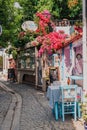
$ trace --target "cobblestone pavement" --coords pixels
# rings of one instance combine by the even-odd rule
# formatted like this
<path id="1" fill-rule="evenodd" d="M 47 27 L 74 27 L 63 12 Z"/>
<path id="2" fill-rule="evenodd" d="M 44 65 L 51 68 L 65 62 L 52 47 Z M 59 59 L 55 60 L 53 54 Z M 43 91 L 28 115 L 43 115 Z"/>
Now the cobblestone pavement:
<path id="1" fill-rule="evenodd" d="M 71 117 L 66 117 L 65 123 L 64 121 L 63 123 L 61 119 L 57 121 L 55 121 L 55 119 L 49 106 L 48 101 L 46 97 L 46 93 L 44 93 L 38 90 L 36 90 L 32 87 L 31 87 L 28 85 L 14 83 L 4 82 L 6 85 L 10 87 L 22 96 L 23 103 L 22 106 L 21 116 L 20 123 L 20 130 L 84 130 L 82 122 L 78 121 L 75 122 Z M 3 109 L 7 104 L 7 108 L 5 108 L 7 111 L 8 107 L 9 102 L 10 104 L 10 100 L 11 100 L 9 95 L 7 94 L 6 93 L 7 97 L 5 96 L 5 92 L 2 91 L 3 96 L 3 100 L 5 100 L 5 103 L 1 102 L 1 97 L 0 100 L 0 112 L 1 110 L 1 104 L 3 105 Z M 1 113 L 0 116 L 1 118 Z"/>
<path id="2" fill-rule="evenodd" d="M 2 123 L 9 108 L 9 104 L 11 103 L 11 95 L 2 89 L 0 87 L 0 127 Z"/>

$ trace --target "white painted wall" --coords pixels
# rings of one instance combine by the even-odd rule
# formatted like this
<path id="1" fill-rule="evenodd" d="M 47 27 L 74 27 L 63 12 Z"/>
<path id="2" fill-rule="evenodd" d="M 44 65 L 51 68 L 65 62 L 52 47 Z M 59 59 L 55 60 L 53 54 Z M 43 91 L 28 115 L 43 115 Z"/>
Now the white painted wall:
<path id="1" fill-rule="evenodd" d="M 83 0 L 83 87 L 87 92 L 87 16 L 86 5 L 87 7 L 86 2 L 87 4 L 86 0 Z"/>
<path id="2" fill-rule="evenodd" d="M 8 66 L 9 66 L 8 58 L 8 54 L 5 53 L 6 48 L 5 50 L 4 48 L 3 53 L 3 75 L 7 75 Z"/>

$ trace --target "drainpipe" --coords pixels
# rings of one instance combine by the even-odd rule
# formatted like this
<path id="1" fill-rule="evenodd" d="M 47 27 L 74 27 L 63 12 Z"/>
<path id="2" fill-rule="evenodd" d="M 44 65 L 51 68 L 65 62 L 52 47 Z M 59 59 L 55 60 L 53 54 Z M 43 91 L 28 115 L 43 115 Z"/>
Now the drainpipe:
<path id="1" fill-rule="evenodd" d="M 70 43 L 70 65 L 72 65 L 72 43 Z"/>
<path id="2" fill-rule="evenodd" d="M 65 77 L 64 71 L 65 67 L 64 66 L 64 48 L 62 48 L 62 80 L 64 80 L 64 75 Z"/>
<path id="3" fill-rule="evenodd" d="M 72 75 L 72 71 L 74 66 L 74 53 L 72 45 L 72 43 L 70 43 L 70 68 L 69 75 Z"/>

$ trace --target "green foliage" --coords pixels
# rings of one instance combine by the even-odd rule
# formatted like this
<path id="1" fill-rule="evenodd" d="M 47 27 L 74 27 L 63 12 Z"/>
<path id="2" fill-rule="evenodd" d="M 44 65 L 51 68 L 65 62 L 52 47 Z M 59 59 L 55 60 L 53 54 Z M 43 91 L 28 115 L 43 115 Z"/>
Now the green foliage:
<path id="1" fill-rule="evenodd" d="M 82 11 L 82 0 L 78 0 L 78 2 L 74 7 L 73 5 L 70 9 L 70 14 L 69 15 L 70 19 L 78 19 L 76 18 L 81 19 Z"/>
<path id="2" fill-rule="evenodd" d="M 24 47 L 26 43 L 33 41 L 34 41 L 35 37 L 36 39 L 36 34 L 33 32 L 28 31 L 24 32 L 20 32 L 19 35 L 20 36 L 17 36 L 13 43 L 14 44 L 16 48 L 21 47 L 23 48 Z M 22 33 L 23 33 L 23 34 L 22 35 Z"/>
<path id="3" fill-rule="evenodd" d="M 16 46 L 17 48 L 20 47 L 24 47 L 25 44 L 29 42 L 29 38 L 27 36 L 23 36 L 25 37 L 21 39 L 19 38 L 14 41 L 15 48 Z"/>
<path id="4" fill-rule="evenodd" d="M 38 3 L 37 7 L 37 11 L 49 10 L 51 13 L 54 19 L 59 19 L 57 20 L 61 19 L 66 18 L 70 20 L 70 19 L 77 20 L 75 19 L 79 19 L 82 17 L 80 16 L 82 12 L 82 0 L 77 0 L 79 1 L 77 5 L 76 6 L 72 6 L 72 8 L 69 8 L 68 5 L 68 1 L 70 0 L 48 0 L 50 1 L 44 0 L 39 0 Z"/>
<path id="5" fill-rule="evenodd" d="M 14 59 L 16 60 L 17 58 L 17 53 L 18 55 L 17 50 L 12 50 L 12 53 L 11 53 Z"/>
<path id="6" fill-rule="evenodd" d="M 81 18 L 80 14 L 82 13 L 82 0 L 77 0 L 79 1 L 77 5 L 71 7 L 70 9 L 68 6 L 68 2 L 69 0 L 38 0 L 18 0 L 16 1 L 20 3 L 21 8 L 18 8 L 14 7 L 14 4 L 15 0 L 0 0 L 0 23 L 2 26 L 3 32 L 1 36 L 0 37 L 0 46 L 7 47 L 9 42 L 12 46 L 21 47 L 19 46 L 24 46 L 25 43 L 23 42 L 27 42 L 29 38 L 29 41 L 33 40 L 35 36 L 33 35 L 29 37 L 26 36 L 24 39 L 18 39 L 18 34 L 21 30 L 22 32 L 21 26 L 24 21 L 30 20 L 34 20 L 35 13 L 38 11 L 49 10 L 52 15 L 54 20 L 56 19 L 59 20 L 64 18 L 76 20 Z"/>
<path id="7" fill-rule="evenodd" d="M 52 8 L 54 3 L 53 2 L 52 0 L 47 0 L 49 1 L 45 0 L 39 0 L 37 7 L 36 7 L 38 12 L 41 12 L 45 10 L 50 10 L 48 11 L 52 12 Z"/>
<path id="8" fill-rule="evenodd" d="M 87 124 L 87 102 L 83 103 L 81 105 L 82 111 L 81 109 L 82 113 L 82 117 Z M 87 97 L 86 96 L 86 98 L 87 98 Z"/>
<path id="9" fill-rule="evenodd" d="M 15 47 L 11 47 L 7 49 L 6 52 L 6 53 L 10 55 L 11 53 L 12 55 L 14 60 L 15 59 L 16 61 L 18 53 L 16 48 Z"/>
<path id="10" fill-rule="evenodd" d="M 12 43 L 14 41 L 15 37 L 20 29 L 21 22 L 22 16 L 22 12 L 21 8 L 20 10 L 14 7 L 14 4 L 15 0 L 3 0 L 5 1 L 1 0 L 0 1 L 0 20 L 2 27 L 3 31 L 1 36 L 0 37 L 0 45 L 4 47 L 6 47 L 8 44 L 8 42 Z"/>
<path id="11" fill-rule="evenodd" d="M 27 20 L 33 20 L 34 16 L 34 15 L 37 11 L 36 8 L 37 4 L 37 0 L 19 0 L 19 2 L 23 10 L 23 14 L 22 21 L 23 22 Z"/>
<path id="12" fill-rule="evenodd" d="M 86 124 L 87 124 L 87 92 L 83 93 L 83 100 L 85 100 L 81 103 L 81 107 L 82 117 Z"/>

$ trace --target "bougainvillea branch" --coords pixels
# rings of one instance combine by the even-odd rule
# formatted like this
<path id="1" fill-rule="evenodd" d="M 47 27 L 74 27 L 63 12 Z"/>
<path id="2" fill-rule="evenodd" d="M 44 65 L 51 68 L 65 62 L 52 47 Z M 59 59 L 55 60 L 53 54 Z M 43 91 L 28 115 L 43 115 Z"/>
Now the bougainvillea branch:
<path id="1" fill-rule="evenodd" d="M 39 39 L 38 43 L 39 41 L 41 45 L 41 47 L 39 51 L 39 56 L 43 55 L 42 54 L 42 52 L 46 52 L 45 51 L 45 49 L 48 53 L 52 53 L 54 51 L 55 52 L 59 49 L 63 47 L 63 44 L 67 36 L 66 34 L 61 34 L 59 30 L 59 32 L 52 32 L 40 38 L 39 36 L 40 39 Z M 42 51 L 42 50 L 43 50 L 44 51 Z"/>
<path id="2" fill-rule="evenodd" d="M 45 10 L 46 11 L 36 13 L 36 15 L 39 19 L 38 24 L 38 29 L 35 31 L 38 32 L 38 35 L 36 39 L 31 43 L 35 46 L 40 46 L 39 51 L 39 56 L 41 56 L 45 51 L 50 54 L 57 51 L 59 49 L 63 47 L 63 44 L 67 36 L 64 32 L 65 31 L 59 30 L 61 31 L 55 32 L 53 31 L 55 27 L 54 23 L 51 21 L 51 13 L 50 15 L 49 11 Z"/>

